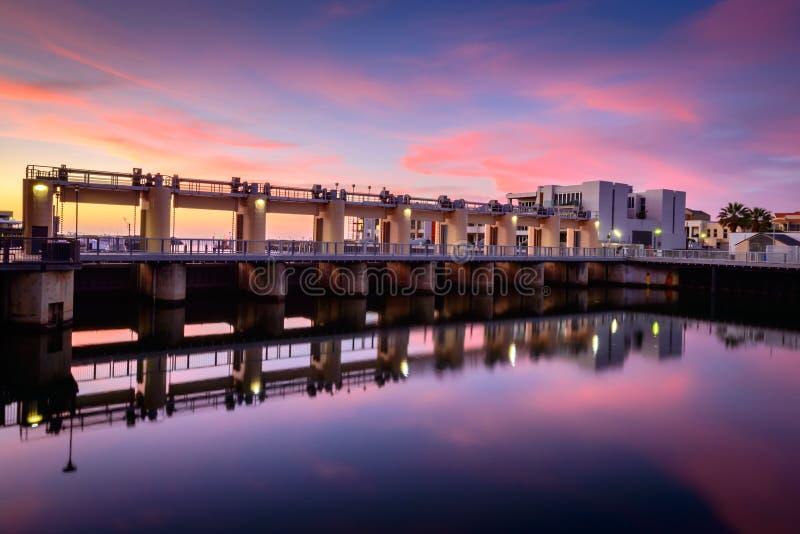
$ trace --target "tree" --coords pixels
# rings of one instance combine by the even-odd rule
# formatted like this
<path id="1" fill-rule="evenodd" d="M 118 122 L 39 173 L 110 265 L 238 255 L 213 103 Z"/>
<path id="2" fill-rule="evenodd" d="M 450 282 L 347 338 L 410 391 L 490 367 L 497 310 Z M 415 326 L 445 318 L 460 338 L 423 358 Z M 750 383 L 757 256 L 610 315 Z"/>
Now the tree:
<path id="1" fill-rule="evenodd" d="M 749 226 L 750 210 L 741 203 L 737 202 L 730 202 L 723 208 L 721 210 L 718 215 L 719 223 L 724 227 L 728 228 L 730 232 L 735 232 L 740 228 L 746 228 Z"/>
<path id="2" fill-rule="evenodd" d="M 753 232 L 765 232 L 771 230 L 773 215 L 769 210 L 759 207 L 753 207 L 750 211 L 750 230 Z"/>

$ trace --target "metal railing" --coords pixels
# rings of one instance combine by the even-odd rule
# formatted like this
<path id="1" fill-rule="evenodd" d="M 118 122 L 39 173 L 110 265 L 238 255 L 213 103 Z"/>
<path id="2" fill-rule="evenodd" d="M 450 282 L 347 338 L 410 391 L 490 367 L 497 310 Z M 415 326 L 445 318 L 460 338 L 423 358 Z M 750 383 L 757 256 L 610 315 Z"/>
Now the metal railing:
<path id="1" fill-rule="evenodd" d="M 0 265 L 13 266 L 27 263 L 76 265 L 80 262 L 78 242 L 74 239 L 68 238 L 45 238 L 35 237 L 31 238 L 17 237 L 0 237 Z"/>
<path id="2" fill-rule="evenodd" d="M 639 260 L 666 261 L 675 261 L 689 263 L 727 264 L 743 264 L 800 265 L 800 262 L 796 255 L 791 252 L 732 252 L 717 250 L 685 250 L 681 249 L 675 250 L 647 249 L 629 249 L 624 252 L 626 257 Z"/>

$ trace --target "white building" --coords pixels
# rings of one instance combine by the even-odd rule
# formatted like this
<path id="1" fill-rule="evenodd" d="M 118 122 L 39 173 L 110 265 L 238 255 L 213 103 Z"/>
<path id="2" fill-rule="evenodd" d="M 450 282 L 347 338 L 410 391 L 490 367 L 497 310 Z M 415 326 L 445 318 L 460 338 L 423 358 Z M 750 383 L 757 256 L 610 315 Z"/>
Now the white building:
<path id="1" fill-rule="evenodd" d="M 557 210 L 572 209 L 591 212 L 591 217 L 598 220 L 598 231 L 601 242 L 614 243 L 630 243 L 669 249 L 686 248 L 684 222 L 686 198 L 685 192 L 662 189 L 634 192 L 631 185 L 606 181 L 589 181 L 581 184 L 568 186 L 552 185 L 539 186 L 535 192 L 521 193 L 508 193 L 507 198 L 512 201 L 516 200 L 522 206 L 536 205 Z"/>

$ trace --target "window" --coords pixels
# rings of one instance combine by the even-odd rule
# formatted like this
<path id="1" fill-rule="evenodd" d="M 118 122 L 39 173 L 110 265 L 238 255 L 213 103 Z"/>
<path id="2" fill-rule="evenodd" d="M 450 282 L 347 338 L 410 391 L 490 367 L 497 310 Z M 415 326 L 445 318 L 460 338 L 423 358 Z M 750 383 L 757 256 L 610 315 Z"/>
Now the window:
<path id="1" fill-rule="evenodd" d="M 726 239 L 728 238 L 728 231 L 725 227 L 723 230 L 723 238 Z"/>
<path id="2" fill-rule="evenodd" d="M 715 228 L 713 230 L 713 237 L 716 238 L 718 237 L 718 230 L 719 229 Z"/>
<path id="3" fill-rule="evenodd" d="M 628 198 L 628 209 L 633 209 L 634 207 L 635 197 L 631 196 L 629 197 Z"/>

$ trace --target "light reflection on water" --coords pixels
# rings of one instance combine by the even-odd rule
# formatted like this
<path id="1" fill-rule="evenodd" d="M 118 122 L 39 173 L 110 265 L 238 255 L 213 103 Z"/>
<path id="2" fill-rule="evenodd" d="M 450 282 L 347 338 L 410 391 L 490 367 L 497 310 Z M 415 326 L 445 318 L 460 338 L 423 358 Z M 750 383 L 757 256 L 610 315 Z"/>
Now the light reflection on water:
<path id="1" fill-rule="evenodd" d="M 53 529 L 52 516 L 60 517 L 57 530 L 118 529 L 286 528 L 471 530 L 548 528 L 767 530 L 792 527 L 797 521 L 799 427 L 794 413 L 800 397 L 800 336 L 798 332 L 695 318 L 681 310 L 633 306 L 636 296 L 627 295 L 622 305 L 579 297 L 564 308 L 540 301 L 511 304 L 482 300 L 441 302 L 425 298 L 374 304 L 344 299 L 312 304 L 286 321 L 288 303 L 240 303 L 234 317 L 192 317 L 192 309 L 141 309 L 136 320 L 44 335 L 4 336 L 4 428 L 0 428 L 0 523 L 12 530 Z M 65 473 L 72 424 L 74 472 Z M 668 302 L 665 295 L 648 295 L 660 306 Z M 203 332 L 200 324 L 229 325 Z"/>

